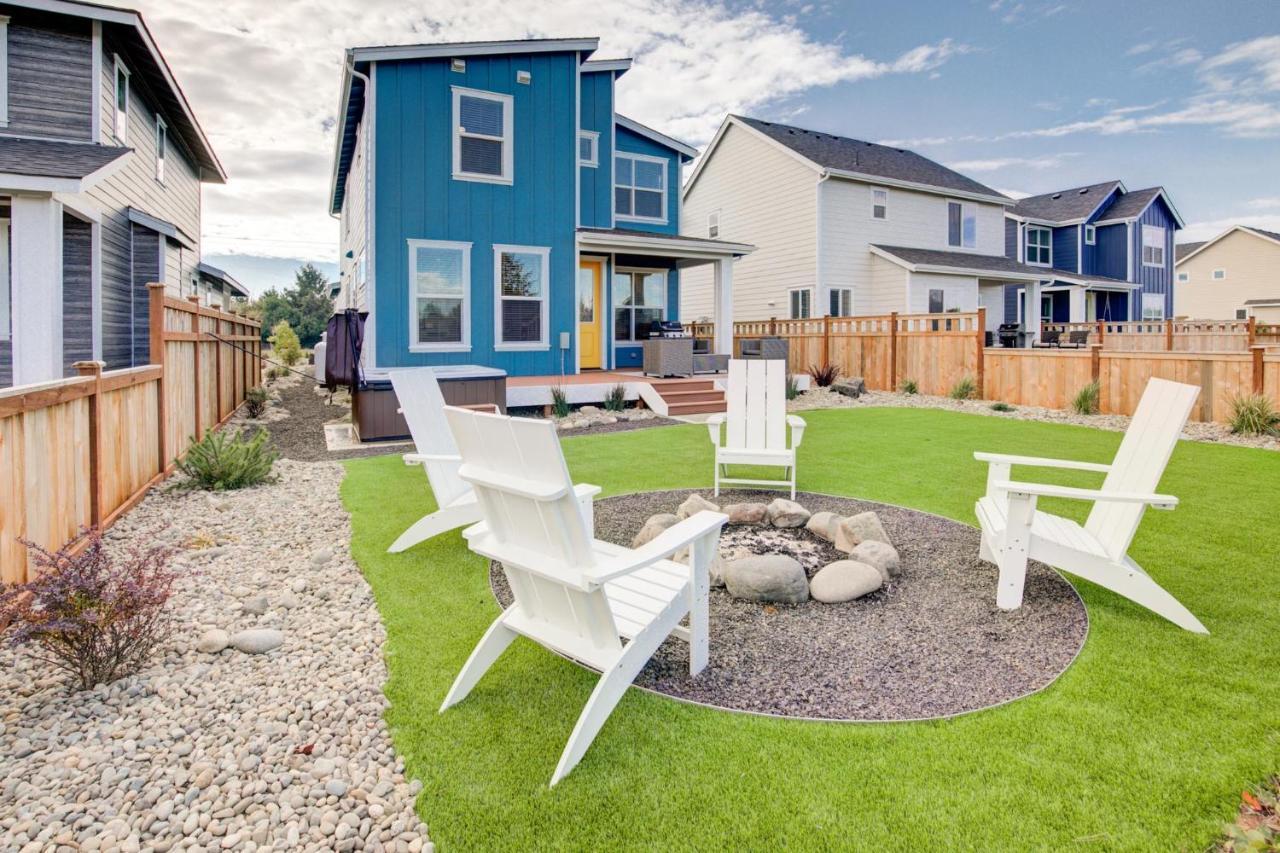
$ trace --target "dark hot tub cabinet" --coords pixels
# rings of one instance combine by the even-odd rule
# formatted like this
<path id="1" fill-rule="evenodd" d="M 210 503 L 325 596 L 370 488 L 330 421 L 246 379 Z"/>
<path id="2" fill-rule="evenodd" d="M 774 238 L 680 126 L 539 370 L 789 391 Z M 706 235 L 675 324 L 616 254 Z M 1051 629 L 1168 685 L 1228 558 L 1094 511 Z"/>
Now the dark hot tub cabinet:
<path id="1" fill-rule="evenodd" d="M 363 381 L 352 397 L 352 423 L 357 438 L 363 442 L 401 440 L 410 438 L 408 427 L 403 415 L 398 412 L 399 404 L 389 379 L 374 379 Z M 500 369 L 471 365 L 434 368 L 445 402 L 451 405 L 473 405 L 492 404 L 505 414 L 506 410 L 506 372 Z"/>

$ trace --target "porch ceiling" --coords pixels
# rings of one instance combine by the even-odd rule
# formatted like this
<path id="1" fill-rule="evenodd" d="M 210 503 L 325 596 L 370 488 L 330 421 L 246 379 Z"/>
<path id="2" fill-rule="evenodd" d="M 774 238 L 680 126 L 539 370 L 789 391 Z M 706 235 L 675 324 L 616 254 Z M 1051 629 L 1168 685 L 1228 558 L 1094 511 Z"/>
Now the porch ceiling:
<path id="1" fill-rule="evenodd" d="M 747 244 L 677 235 L 668 235 L 622 229 L 579 228 L 577 240 L 580 250 L 590 252 L 619 253 L 665 257 L 675 259 L 679 267 L 693 266 L 720 260 L 730 260 L 751 253 L 757 247 Z"/>

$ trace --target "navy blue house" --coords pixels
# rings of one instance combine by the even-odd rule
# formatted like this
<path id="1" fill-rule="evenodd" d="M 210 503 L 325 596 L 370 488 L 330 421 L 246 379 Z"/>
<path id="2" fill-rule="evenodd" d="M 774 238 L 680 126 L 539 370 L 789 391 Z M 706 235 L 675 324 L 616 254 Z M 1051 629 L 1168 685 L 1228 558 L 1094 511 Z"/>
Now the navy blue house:
<path id="1" fill-rule="evenodd" d="M 1041 319 L 1050 323 L 1143 320 L 1164 320 L 1173 314 L 1173 276 L 1175 233 L 1185 224 L 1162 187 L 1128 191 L 1120 180 L 1107 182 L 1024 198 L 1006 212 L 1005 237 L 1007 256 L 1046 270 L 1046 280 L 1037 288 Z M 1012 285 L 1005 290 L 1005 313 L 1010 322 L 1026 317 L 1026 287 Z"/>
<path id="2" fill-rule="evenodd" d="M 752 247 L 679 236 L 681 166 L 698 154 L 694 148 L 616 113 L 615 82 L 630 68 L 630 60 L 590 60 L 597 38 L 356 48 L 346 51 L 331 194 L 331 212 L 341 218 L 341 283 L 336 307 L 369 311 L 363 361 L 366 375 L 376 377 L 388 368 L 422 365 L 497 368 L 510 375 L 545 376 L 639 366 L 642 342 L 655 320 L 677 318 L 681 269 L 698 263 L 715 266 L 714 287 L 729 292 L 733 260 Z M 722 334 L 730 334 L 729 309 L 718 318 Z"/>

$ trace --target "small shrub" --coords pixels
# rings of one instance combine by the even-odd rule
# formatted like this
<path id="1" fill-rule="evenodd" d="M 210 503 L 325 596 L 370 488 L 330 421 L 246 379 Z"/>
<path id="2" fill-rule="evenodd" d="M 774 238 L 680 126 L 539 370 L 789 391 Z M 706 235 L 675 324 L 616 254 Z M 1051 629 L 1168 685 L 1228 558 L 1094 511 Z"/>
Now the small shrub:
<path id="1" fill-rule="evenodd" d="M 969 400 L 978 398 L 978 389 L 974 378 L 970 376 L 965 376 L 958 381 L 950 390 L 949 395 L 952 399 L 959 400 Z"/>
<path id="2" fill-rule="evenodd" d="M 1095 380 L 1081 388 L 1072 401 L 1072 407 L 1075 412 L 1082 415 L 1092 415 L 1098 413 L 1100 406 L 1100 384 Z"/>
<path id="3" fill-rule="evenodd" d="M 817 387 L 828 387 L 834 383 L 838 378 L 839 374 L 838 367 L 829 363 L 818 367 L 811 367 L 808 372 Z"/>
<path id="4" fill-rule="evenodd" d="M 250 388 L 246 393 L 245 402 L 247 416 L 252 419 L 260 418 L 264 413 L 266 409 L 268 398 L 267 392 L 262 387 Z"/>
<path id="5" fill-rule="evenodd" d="M 624 384 L 618 383 L 611 387 L 607 393 L 604 403 L 606 411 L 620 412 L 624 410 L 626 405 L 626 389 Z"/>
<path id="6" fill-rule="evenodd" d="M 786 396 L 787 400 L 793 400 L 797 398 L 800 393 L 798 381 L 796 376 L 792 374 L 788 374 L 786 384 Z"/>
<path id="7" fill-rule="evenodd" d="M 299 338 L 286 319 L 282 320 L 273 327 L 269 340 L 272 345 L 272 352 L 275 358 L 287 365 L 292 366 L 301 360 L 303 354 Z"/>
<path id="8" fill-rule="evenodd" d="M 918 393 L 918 385 L 915 380 L 907 378 L 902 380 L 899 384 L 899 391 L 904 394 L 909 395 L 914 395 Z"/>
<path id="9" fill-rule="evenodd" d="M 1231 410 L 1230 419 L 1231 431 L 1238 434 L 1251 435 L 1280 435 L 1280 414 L 1266 395 L 1262 394 L 1235 395 L 1230 399 Z"/>
<path id="10" fill-rule="evenodd" d="M 171 624 L 166 607 L 176 575 L 168 567 L 169 552 L 161 548 L 131 552 L 113 559 L 104 549 L 99 533 L 89 530 L 84 548 L 76 552 L 77 541 L 51 552 L 25 541 L 38 569 L 34 581 L 8 587 L 0 595 L 0 624 L 10 623 L 9 642 L 12 646 L 34 645 L 34 657 L 70 675 L 77 689 L 88 689 L 135 672 L 149 659 L 155 647 L 167 636 Z"/>
<path id="11" fill-rule="evenodd" d="M 1241 803 L 1235 823 L 1224 825 L 1225 838 L 1218 849 L 1232 853 L 1261 852 L 1280 850 L 1280 777 L 1275 777 L 1266 784 L 1241 792 Z"/>
<path id="12" fill-rule="evenodd" d="M 260 427 L 252 438 L 247 439 L 239 432 L 209 430 L 200 441 L 192 440 L 185 457 L 176 461 L 178 468 L 190 478 L 188 486 L 213 491 L 233 490 L 252 486 L 273 480 L 272 467 L 279 454 L 268 444 L 268 433 Z"/>
<path id="13" fill-rule="evenodd" d="M 1000 412 L 1011 412 L 1016 410 L 1014 406 L 1001 401 L 991 404 L 990 408 L 995 411 Z"/>
<path id="14" fill-rule="evenodd" d="M 571 408 L 565 392 L 563 388 L 559 386 L 554 386 L 551 388 L 552 406 L 552 410 L 555 417 L 560 418 L 566 417 L 570 414 Z"/>
<path id="15" fill-rule="evenodd" d="M 277 379 L 287 376 L 289 372 L 286 367 L 279 365 L 273 365 L 266 369 L 265 377 L 268 383 L 274 382 Z"/>

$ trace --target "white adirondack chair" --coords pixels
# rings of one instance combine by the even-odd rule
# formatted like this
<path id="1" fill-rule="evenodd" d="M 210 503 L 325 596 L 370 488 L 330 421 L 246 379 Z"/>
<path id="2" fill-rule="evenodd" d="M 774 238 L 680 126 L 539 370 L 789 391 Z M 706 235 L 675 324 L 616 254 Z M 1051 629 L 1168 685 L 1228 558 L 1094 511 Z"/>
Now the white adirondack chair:
<path id="1" fill-rule="evenodd" d="M 461 460 L 444 415 L 445 402 L 432 367 L 393 370 L 388 374 L 415 445 L 415 452 L 402 456 L 406 464 L 423 464 L 438 509 L 416 521 L 388 547 L 388 553 L 398 553 L 442 533 L 481 521 L 481 511 L 471 486 L 457 475 Z M 592 497 L 599 492 L 599 487 L 585 487 L 577 491 L 585 513 L 590 517 Z"/>
<path id="2" fill-rule="evenodd" d="M 704 511 L 676 524 L 640 549 L 630 549 L 593 539 L 590 521 L 581 511 L 553 425 L 546 421 L 513 418 L 449 407 L 444 410 L 462 456 L 461 477 L 474 487 L 485 521 L 463 531 L 472 551 L 502 563 L 515 601 L 491 625 L 459 673 L 440 709 L 441 713 L 464 698 L 517 635 L 522 636 L 603 672 L 576 724 L 550 781 L 553 786 L 578 763 L 630 684 L 667 635 L 680 636 L 690 644 L 690 673 L 696 675 L 707 665 L 709 569 L 726 515 Z M 665 559 L 688 546 L 689 566 Z M 688 613 L 688 628 L 679 624 Z"/>
<path id="3" fill-rule="evenodd" d="M 997 606 L 1008 611 L 1021 606 L 1027 559 L 1035 559 L 1103 586 L 1188 630 L 1200 633 L 1209 633 L 1191 613 L 1126 554 L 1147 507 L 1172 510 L 1178 498 L 1154 493 L 1198 393 L 1198 387 L 1153 378 L 1148 385 L 1111 465 L 977 452 L 974 458 L 989 463 L 986 495 L 975 504 L 982 531 L 980 557 L 999 566 Z M 1015 465 L 1073 469 L 1107 473 L 1100 489 L 1086 489 L 1012 481 L 1010 468 Z M 1085 525 L 1035 509 L 1038 496 L 1090 501 L 1094 503 Z"/>
<path id="4" fill-rule="evenodd" d="M 721 484 L 788 485 L 793 500 L 796 492 L 796 449 L 800 446 L 806 424 L 800 417 L 786 414 L 786 362 L 781 360 L 750 360 L 734 359 L 729 362 L 727 404 L 727 413 L 712 415 L 707 422 L 711 439 L 715 447 L 715 495 L 719 495 Z M 785 479 L 779 480 L 728 478 L 728 465 L 780 466 L 785 469 Z M 792 434 L 788 443 L 787 426 Z"/>

